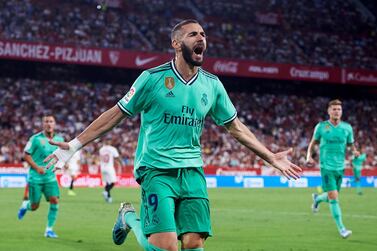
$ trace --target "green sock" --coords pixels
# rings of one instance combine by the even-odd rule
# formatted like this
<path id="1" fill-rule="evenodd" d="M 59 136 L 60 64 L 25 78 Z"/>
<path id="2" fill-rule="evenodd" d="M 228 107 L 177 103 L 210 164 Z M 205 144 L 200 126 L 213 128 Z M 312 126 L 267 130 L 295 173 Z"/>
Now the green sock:
<path id="1" fill-rule="evenodd" d="M 47 227 L 52 228 L 54 226 L 57 216 L 59 205 L 57 204 L 51 204 L 50 202 L 50 205 L 48 213 L 48 222 Z"/>
<path id="2" fill-rule="evenodd" d="M 357 193 L 362 193 L 361 187 L 361 183 L 359 179 L 358 181 L 355 181 L 355 184 Z"/>
<path id="3" fill-rule="evenodd" d="M 326 192 L 323 193 L 318 195 L 316 199 L 316 201 L 318 204 L 322 202 L 329 202 L 328 195 L 328 193 Z"/>
<path id="4" fill-rule="evenodd" d="M 181 251 L 204 251 L 204 248 L 196 248 L 194 249 L 181 249 Z"/>
<path id="5" fill-rule="evenodd" d="M 329 200 L 330 206 L 330 210 L 333 217 L 336 223 L 338 230 L 339 231 L 345 228 L 344 224 L 343 226 L 341 210 L 339 204 L 337 200 Z"/>
<path id="6" fill-rule="evenodd" d="M 125 215 L 125 219 L 128 226 L 131 227 L 132 231 L 133 231 L 138 242 L 140 246 L 146 250 L 148 250 L 149 244 L 147 239 L 143 232 L 142 232 L 140 219 L 138 219 L 136 213 L 135 213 L 130 212 Z"/>

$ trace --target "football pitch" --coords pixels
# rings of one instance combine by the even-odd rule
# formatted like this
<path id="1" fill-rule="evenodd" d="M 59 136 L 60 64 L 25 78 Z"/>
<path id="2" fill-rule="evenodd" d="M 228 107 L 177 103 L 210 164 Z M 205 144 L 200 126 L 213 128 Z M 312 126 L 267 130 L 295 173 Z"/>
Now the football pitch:
<path id="1" fill-rule="evenodd" d="M 343 219 L 346 226 L 353 231 L 353 235 L 347 240 L 341 239 L 337 232 L 329 211 L 327 204 L 321 204 L 321 211 L 314 216 L 310 210 L 312 189 L 209 189 L 211 205 L 212 224 L 214 236 L 206 242 L 205 251 L 268 251 L 272 250 L 281 251 L 356 251 L 377 250 L 377 189 L 364 189 L 364 195 L 358 196 L 353 188 L 342 189 L 340 200 L 343 213 Z M 117 246 L 112 243 L 111 232 L 119 204 L 123 200 L 131 201 L 139 212 L 139 190 L 128 188 L 114 188 L 112 194 L 115 201 L 111 204 L 106 204 L 103 199 L 100 188 L 78 188 L 76 197 L 67 196 L 67 190 L 61 189 L 60 209 L 55 229 L 59 239 L 47 239 L 43 236 L 47 216 L 48 204 L 43 200 L 37 212 L 28 212 L 22 221 L 17 220 L 17 212 L 21 202 L 23 189 L 0 189 L 0 250 L 19 251 L 63 251 L 83 250 L 97 251 L 110 250 L 140 250 L 132 233 L 128 237 L 123 245 Z"/>

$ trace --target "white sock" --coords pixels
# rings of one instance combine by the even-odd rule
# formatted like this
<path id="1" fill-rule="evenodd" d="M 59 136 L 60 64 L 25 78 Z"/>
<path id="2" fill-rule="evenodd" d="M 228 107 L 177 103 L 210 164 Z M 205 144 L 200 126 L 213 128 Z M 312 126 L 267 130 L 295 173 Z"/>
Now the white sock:
<path id="1" fill-rule="evenodd" d="M 23 208 L 27 208 L 27 206 L 29 202 L 29 200 L 24 200 L 22 203 L 21 207 Z"/>

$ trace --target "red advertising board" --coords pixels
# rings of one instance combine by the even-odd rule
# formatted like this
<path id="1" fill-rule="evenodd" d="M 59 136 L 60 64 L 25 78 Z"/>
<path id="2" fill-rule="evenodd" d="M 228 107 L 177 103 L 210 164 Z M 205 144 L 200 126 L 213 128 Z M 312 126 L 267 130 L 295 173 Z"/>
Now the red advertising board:
<path id="1" fill-rule="evenodd" d="M 9 59 L 44 62 L 91 65 L 136 69 L 145 69 L 157 66 L 166 62 L 172 59 L 173 55 L 165 53 L 155 53 L 127 50 L 73 46 L 31 42 L 0 40 L 0 59 Z M 208 57 L 205 61 L 203 68 L 215 74 L 220 75 L 262 78 L 319 82 L 359 84 L 368 85 L 377 85 L 377 71 L 373 71 L 354 69 L 348 69 L 332 67 L 323 67 L 307 66 L 291 64 L 281 64 L 257 61 L 217 58 Z"/>

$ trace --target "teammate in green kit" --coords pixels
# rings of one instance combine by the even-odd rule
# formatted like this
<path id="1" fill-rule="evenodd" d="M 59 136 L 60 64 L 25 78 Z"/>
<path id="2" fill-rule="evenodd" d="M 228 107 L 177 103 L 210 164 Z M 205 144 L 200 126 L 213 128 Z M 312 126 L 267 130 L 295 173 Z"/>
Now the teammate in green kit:
<path id="1" fill-rule="evenodd" d="M 128 233 L 132 229 L 140 245 L 146 250 L 161 250 L 178 251 L 178 240 L 180 240 L 182 250 L 204 250 L 204 243 L 207 237 L 212 235 L 210 220 L 210 210 L 201 154 L 200 138 L 206 115 L 211 116 L 215 123 L 225 127 L 231 135 L 258 155 L 288 178 L 298 179 L 301 169 L 286 159 L 291 150 L 284 151 L 274 154 L 264 147 L 238 118 L 236 111 L 218 77 L 207 72 L 200 68 L 206 48 L 206 36 L 200 24 L 194 20 L 185 20 L 175 26 L 171 32 L 172 46 L 175 51 L 175 57 L 172 61 L 157 67 L 144 71 L 134 83 L 127 94 L 112 108 L 105 112 L 76 138 L 68 143 L 55 143 L 61 147 L 46 159 L 59 168 L 70 158 L 75 151 L 119 124 L 123 118 L 141 114 L 141 124 L 136 154 L 134 172 L 136 179 L 141 185 L 141 220 L 137 218 L 134 208 L 128 203 L 122 203 L 113 230 L 113 242 L 118 245 L 124 242 Z"/>
<path id="2" fill-rule="evenodd" d="M 361 180 L 360 182 L 361 176 L 361 172 L 363 164 L 366 160 L 367 156 L 364 149 L 362 147 L 361 152 L 363 153 L 358 156 L 353 156 L 352 163 L 353 170 L 354 176 L 354 180 L 356 187 L 356 191 L 358 195 L 362 195 L 363 193 L 361 187 Z"/>
<path id="3" fill-rule="evenodd" d="M 57 146 L 49 144 L 49 140 L 52 140 L 56 142 L 62 142 L 65 140 L 60 136 L 54 133 L 56 124 L 54 116 L 50 115 L 47 115 L 42 117 L 43 131 L 32 136 L 25 147 L 24 152 L 25 153 L 24 158 L 30 167 L 29 172 L 28 184 L 29 186 L 29 200 L 23 202 L 18 212 L 18 218 L 21 220 L 25 215 L 27 211 L 34 211 L 38 209 L 42 195 L 42 193 L 50 204 L 48 213 L 47 228 L 46 226 L 45 237 L 52 238 L 57 238 L 57 236 L 53 229 L 57 216 L 59 205 L 58 207 L 59 189 L 55 174 L 51 169 L 45 169 L 46 163 L 43 162 L 45 158 L 58 148 Z"/>
<path id="4" fill-rule="evenodd" d="M 342 216 L 340 206 L 338 200 L 338 194 L 341 187 L 345 164 L 344 164 L 347 146 L 351 146 L 354 155 L 358 157 L 359 153 L 354 146 L 354 141 L 353 130 L 350 124 L 341 121 L 342 111 L 342 104 L 340 100 L 333 100 L 329 102 L 328 108 L 329 120 L 320 122 L 316 125 L 313 137 L 309 145 L 307 153 L 307 163 L 314 163 L 312 156 L 315 144 L 319 144 L 319 158 L 322 181 L 322 186 L 324 193 L 320 194 L 313 194 L 312 197 L 313 200 L 312 209 L 314 213 L 319 212 L 319 204 L 322 202 L 329 202 L 331 214 L 335 221 L 339 232 L 342 237 L 345 238 L 349 237 L 352 233 L 352 231 L 346 229 L 342 221 Z"/>

